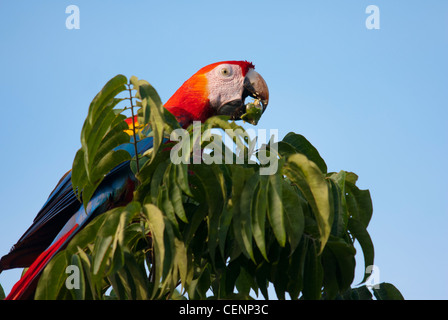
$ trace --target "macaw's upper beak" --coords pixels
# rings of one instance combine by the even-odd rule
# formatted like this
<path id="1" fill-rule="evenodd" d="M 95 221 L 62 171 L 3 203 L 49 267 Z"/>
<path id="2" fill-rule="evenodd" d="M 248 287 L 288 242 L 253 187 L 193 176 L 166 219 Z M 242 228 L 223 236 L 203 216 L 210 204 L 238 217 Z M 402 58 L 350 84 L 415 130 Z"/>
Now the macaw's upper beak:
<path id="1" fill-rule="evenodd" d="M 244 84 L 243 101 L 248 95 L 256 99 L 260 100 L 263 109 L 263 113 L 267 107 L 269 100 L 269 91 L 267 85 L 265 81 L 260 74 L 253 69 L 250 69 L 246 76 L 244 80 Z"/>
<path id="2" fill-rule="evenodd" d="M 234 100 L 226 103 L 219 108 L 218 113 L 225 115 L 230 115 L 232 120 L 241 120 L 241 116 L 246 115 L 246 108 L 245 99 L 249 96 L 256 99 L 260 101 L 262 114 L 267 107 L 269 100 L 269 91 L 267 85 L 265 81 L 260 74 L 253 69 L 249 69 L 244 79 L 243 85 L 243 89 L 241 99 Z"/>

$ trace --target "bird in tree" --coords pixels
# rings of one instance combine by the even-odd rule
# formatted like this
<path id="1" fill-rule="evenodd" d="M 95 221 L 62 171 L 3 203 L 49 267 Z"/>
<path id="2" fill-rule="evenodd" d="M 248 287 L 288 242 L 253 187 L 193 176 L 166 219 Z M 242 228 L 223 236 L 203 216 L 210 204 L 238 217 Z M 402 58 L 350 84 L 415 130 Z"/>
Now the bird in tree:
<path id="1" fill-rule="evenodd" d="M 32 224 L 13 247 L 10 252 L 0 259 L 0 272 L 7 269 L 28 267 L 27 271 L 23 276 L 14 286 L 6 299 L 12 300 L 21 299 L 32 299 L 41 273 L 52 257 L 66 246 L 72 237 L 95 217 L 113 208 L 125 205 L 133 200 L 133 195 L 136 185 L 136 178 L 130 166 L 130 161 L 126 161 L 112 169 L 101 182 L 86 205 L 82 204 L 73 190 L 71 171 L 67 172 L 60 180 L 35 218 Z M 202 68 L 187 80 L 183 84 L 163 106 L 173 115 L 184 129 L 195 121 L 203 122 L 214 115 L 226 115 L 235 120 L 239 120 L 247 114 L 245 99 L 250 96 L 256 99 L 261 105 L 261 113 L 266 109 L 270 97 L 266 83 L 259 73 L 255 72 L 253 63 L 245 61 L 225 61 L 211 64 Z M 151 136 L 138 142 L 134 151 L 128 144 L 119 147 L 128 151 L 131 156 L 144 153 L 153 147 L 153 140 Z M 137 116 L 126 119 L 130 129 L 136 124 Z M 132 129 L 127 131 L 131 136 L 134 132 Z"/>

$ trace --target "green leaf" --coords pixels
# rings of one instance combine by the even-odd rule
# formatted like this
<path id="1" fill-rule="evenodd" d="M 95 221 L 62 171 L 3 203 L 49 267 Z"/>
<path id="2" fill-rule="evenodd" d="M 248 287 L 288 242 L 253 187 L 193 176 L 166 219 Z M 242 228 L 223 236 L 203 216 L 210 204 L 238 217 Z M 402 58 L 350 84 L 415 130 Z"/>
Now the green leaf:
<path id="1" fill-rule="evenodd" d="M 288 266 L 289 281 L 287 285 L 287 290 L 290 295 L 291 299 L 296 300 L 299 296 L 303 288 L 303 281 L 305 261 L 306 258 L 308 241 L 303 239 L 298 246 L 290 256 L 289 259 L 289 268 Z"/>
<path id="2" fill-rule="evenodd" d="M 198 182 L 196 186 L 200 188 L 203 198 L 205 194 L 205 200 L 208 206 L 208 226 L 209 238 L 207 244 L 213 262 L 216 254 L 215 253 L 218 243 L 218 235 L 220 216 L 224 207 L 224 197 L 226 193 L 224 178 L 222 173 L 216 165 L 192 165 L 191 169 L 194 173 L 194 179 Z"/>
<path id="3" fill-rule="evenodd" d="M 148 195 L 145 197 L 150 197 L 150 202 L 156 204 L 160 198 L 159 194 L 164 191 L 163 190 L 162 183 L 170 164 L 168 159 L 165 160 L 165 161 L 158 163 L 157 168 L 153 175 L 147 180 L 150 180 L 150 191 Z M 149 201 L 145 198 L 144 202 L 148 202 Z M 146 185 L 149 182 L 145 181 Z M 143 187 L 143 183 L 142 181 L 142 185 Z"/>
<path id="4" fill-rule="evenodd" d="M 285 300 L 286 298 L 285 294 L 287 291 L 289 277 L 289 273 L 287 272 L 289 268 L 289 260 L 290 250 L 286 248 L 282 248 L 279 253 L 278 260 L 273 263 L 273 276 L 272 280 L 276 294 L 278 299 Z"/>
<path id="5" fill-rule="evenodd" d="M 266 261 L 263 261 L 262 263 L 258 265 L 255 271 L 255 278 L 257 285 L 261 292 L 263 296 L 266 300 L 269 300 L 268 283 L 268 279 L 270 275 L 270 270 L 269 266 Z"/>
<path id="6" fill-rule="evenodd" d="M 273 230 L 275 236 L 280 246 L 284 248 L 286 241 L 286 236 L 283 205 L 282 198 L 282 179 L 280 174 L 277 174 L 269 176 L 268 181 L 268 208 L 267 213 L 268 219 Z"/>
<path id="7" fill-rule="evenodd" d="M 67 252 L 74 253 L 78 251 L 78 248 L 85 248 L 90 244 L 94 243 L 97 236 L 99 230 L 107 216 L 108 215 L 104 214 L 98 216 L 89 223 L 75 235 L 73 239 L 68 243 L 66 250 Z"/>
<path id="8" fill-rule="evenodd" d="M 234 221 L 237 232 L 241 235 L 242 242 L 244 246 L 246 252 L 248 253 L 252 260 L 255 260 L 252 248 L 252 217 L 254 209 L 254 204 L 253 200 L 257 185 L 259 181 L 259 174 L 253 174 L 246 182 L 242 190 L 240 201 L 240 210 L 235 211 L 238 213 L 234 216 Z"/>
<path id="9" fill-rule="evenodd" d="M 108 173 L 119 164 L 126 161 L 130 160 L 131 158 L 130 154 L 124 150 L 118 150 L 116 151 L 111 151 L 106 154 L 97 162 L 95 167 L 92 171 L 91 175 L 96 181 L 101 179 L 101 174 Z"/>
<path id="10" fill-rule="evenodd" d="M 324 288 L 324 298 L 328 300 L 332 300 L 336 298 L 338 294 L 339 290 L 338 278 L 340 270 L 339 269 L 337 258 L 333 252 L 329 249 L 328 242 L 326 247 L 322 253 L 322 263 L 324 274 L 323 284 Z"/>
<path id="11" fill-rule="evenodd" d="M 120 291 L 122 296 L 129 300 L 133 300 L 137 299 L 137 289 L 134 276 L 131 272 L 130 269 L 125 267 L 119 270 L 116 274 L 114 281 Z M 126 254 L 125 259 L 126 263 L 130 260 L 134 260 L 132 256 Z M 129 263 L 134 263 L 133 261 Z"/>
<path id="12" fill-rule="evenodd" d="M 244 202 L 249 205 L 251 200 L 243 199 L 242 194 L 248 179 L 254 175 L 253 170 L 246 170 L 242 167 L 238 166 L 231 166 L 233 184 L 232 189 L 232 197 L 231 199 L 232 203 L 231 207 L 233 211 L 232 217 L 233 221 L 233 227 L 235 239 L 239 247 L 247 258 L 254 259 L 252 247 L 252 236 L 250 211 L 242 211 L 242 204 L 245 208 L 248 206 L 241 203 Z M 253 181 L 251 185 L 255 184 Z"/>
<path id="13" fill-rule="evenodd" d="M 320 235 L 320 253 L 323 250 L 330 234 L 333 221 L 333 217 L 329 199 L 329 187 L 321 171 L 314 162 L 310 161 L 307 157 L 301 154 L 296 154 L 289 156 L 283 168 L 283 172 L 301 191 L 311 207 L 316 220 Z"/>
<path id="14" fill-rule="evenodd" d="M 241 270 L 241 262 L 244 260 L 240 257 L 230 262 L 220 276 L 219 281 L 213 281 L 211 285 L 215 296 L 219 299 L 227 299 L 231 295 L 232 295 L 235 290 L 236 282 Z"/>
<path id="15" fill-rule="evenodd" d="M 101 142 L 101 144 L 97 150 L 94 161 L 94 163 L 98 163 L 106 154 L 110 153 L 110 151 L 119 146 L 126 143 L 129 143 L 129 135 L 123 131 L 128 129 L 127 122 L 123 121 L 126 117 L 124 115 L 120 115 L 115 118 L 119 120 L 116 125 L 111 125 L 111 129 L 104 137 Z"/>
<path id="16" fill-rule="evenodd" d="M 334 220 L 332 228 L 331 233 L 337 237 L 343 237 L 346 232 L 349 215 L 347 208 L 346 199 L 345 183 L 346 179 L 346 171 L 341 171 L 335 175 L 335 173 L 327 175 L 330 177 L 329 182 L 330 182 L 329 186 L 331 191 L 330 195 L 333 203 Z"/>
<path id="17" fill-rule="evenodd" d="M 183 205 L 183 199 L 182 190 L 177 181 L 177 174 L 180 170 L 177 170 L 177 165 L 171 164 L 171 167 L 169 171 L 169 184 L 168 191 L 171 202 L 174 210 L 176 214 L 183 222 L 188 223 L 188 222 Z"/>
<path id="18" fill-rule="evenodd" d="M 301 240 L 303 234 L 305 223 L 305 219 L 302 207 L 302 200 L 291 185 L 285 180 L 283 180 L 282 195 L 282 201 L 284 209 L 285 223 L 285 227 L 289 244 L 291 248 L 291 253 L 295 250 Z"/>
<path id="19" fill-rule="evenodd" d="M 175 176 L 176 182 L 185 194 L 190 197 L 193 197 L 192 193 L 190 189 L 188 175 L 188 168 L 187 164 L 179 163 L 181 164 L 175 165 L 174 165 L 176 169 Z"/>
<path id="20" fill-rule="evenodd" d="M 307 251 L 304 268 L 303 285 L 303 299 L 308 300 L 319 300 L 321 297 L 323 281 L 323 271 L 320 258 L 317 253 L 317 248 L 313 241 L 309 241 L 309 243 L 307 247 Z"/>
<path id="21" fill-rule="evenodd" d="M 192 217 L 189 222 L 185 227 L 183 234 L 184 234 L 184 241 L 186 244 L 188 246 L 192 240 L 201 223 L 203 222 L 206 217 L 208 210 L 208 206 L 204 203 L 200 205 L 196 208 L 196 209 L 192 215 Z"/>
<path id="22" fill-rule="evenodd" d="M 145 271 L 142 267 L 136 260 L 136 257 L 128 252 L 125 252 L 125 269 L 127 273 L 128 277 L 128 282 L 132 276 L 132 286 L 131 292 L 133 298 L 137 300 L 147 300 L 150 298 L 148 294 L 149 282 Z"/>
<path id="23" fill-rule="evenodd" d="M 84 299 L 88 299 L 99 298 L 96 294 L 97 291 L 94 284 L 92 279 L 93 277 L 91 273 L 92 266 L 91 263 L 91 256 L 87 254 L 84 250 L 78 247 L 76 253 L 71 256 L 76 255 L 79 257 L 81 264 L 80 269 L 80 273 L 85 278 L 80 280 L 84 282 L 84 288 L 85 292 L 84 295 Z M 68 249 L 67 251 L 68 255 L 70 253 Z"/>
<path id="24" fill-rule="evenodd" d="M 168 189 L 166 184 L 164 183 L 163 185 L 159 187 L 158 194 L 157 203 L 156 201 L 157 206 L 161 209 L 169 221 L 178 229 L 178 222 L 175 215 L 173 204 L 171 201 Z M 166 175 L 169 175 L 169 170 L 167 170 Z M 164 179 L 164 181 L 166 177 L 165 175 Z"/>
<path id="25" fill-rule="evenodd" d="M 175 248 L 175 252 L 174 261 L 173 263 L 174 267 L 178 269 L 179 275 L 180 280 L 183 287 L 187 287 L 185 286 L 188 285 L 188 266 L 189 268 L 187 249 L 184 243 L 177 238 L 174 239 Z M 174 287 L 178 286 L 177 285 L 177 281 L 175 281 Z"/>
<path id="26" fill-rule="evenodd" d="M 104 271 L 107 262 L 107 258 L 109 254 L 111 249 L 111 245 L 113 240 L 112 236 L 109 236 L 104 238 L 102 237 L 97 237 L 94 247 L 95 248 L 93 254 L 94 259 L 93 262 L 93 276 L 97 275 L 102 276 L 102 272 L 99 271 Z"/>
<path id="27" fill-rule="evenodd" d="M 112 273 L 112 274 L 108 276 L 108 279 L 111 284 L 113 289 L 112 289 L 118 300 L 125 300 L 126 298 L 126 293 L 125 288 L 121 280 L 119 275 L 119 271 L 115 272 L 117 273 Z"/>
<path id="28" fill-rule="evenodd" d="M 94 164 L 98 154 L 98 151 L 102 145 L 107 144 L 106 142 L 116 133 L 115 127 L 118 126 L 120 130 L 124 127 L 123 123 L 125 116 L 115 114 L 111 108 L 106 108 L 96 121 L 92 127 L 87 126 L 82 129 L 86 129 L 81 132 L 81 142 L 85 152 L 85 160 L 87 164 Z M 92 181 L 94 179 L 89 177 Z M 91 169 L 88 166 L 87 169 Z"/>
<path id="29" fill-rule="evenodd" d="M 61 289 L 65 287 L 65 282 L 67 278 L 66 269 L 68 262 L 68 256 L 66 252 L 62 251 L 51 259 L 49 263 L 44 270 L 39 280 L 35 295 L 35 300 L 57 300 L 59 296 Z"/>
<path id="30" fill-rule="evenodd" d="M 81 194 L 83 190 L 83 188 L 87 182 L 87 176 L 85 168 L 84 157 L 84 151 L 81 149 L 79 149 L 76 154 L 74 160 L 72 167 L 72 175 L 71 179 L 75 195 L 76 195 L 79 200 L 81 200 Z"/>
<path id="31" fill-rule="evenodd" d="M 134 76 L 130 77 L 130 82 L 133 86 L 133 90 L 137 90 L 136 97 L 141 100 L 142 104 L 142 117 L 139 118 L 139 123 L 143 125 L 144 124 L 148 124 L 150 121 L 151 112 L 153 108 L 158 108 L 163 105 L 159 95 L 152 85 L 145 80 L 138 80 L 138 78 Z"/>
<path id="32" fill-rule="evenodd" d="M 373 213 L 373 207 L 371 198 L 369 190 L 361 190 L 356 186 L 348 181 L 346 183 L 346 190 L 347 194 L 346 197 L 347 203 L 347 207 L 349 212 L 352 217 L 358 220 L 367 228 Z"/>
<path id="33" fill-rule="evenodd" d="M 353 246 L 348 244 L 342 240 L 330 238 L 330 239 L 327 243 L 327 248 L 333 253 L 335 261 L 337 262 L 338 271 L 337 272 L 337 278 L 336 278 L 340 292 L 346 291 L 350 286 L 354 278 L 355 266 L 355 257 L 356 251 Z M 328 266 L 325 264 L 324 268 Z"/>
<path id="34" fill-rule="evenodd" d="M 222 210 L 219 224 L 218 237 L 219 247 L 221 254 L 222 257 L 226 256 L 225 255 L 226 241 L 231 224 L 233 216 L 233 211 L 228 201 L 227 203 Z"/>
<path id="35" fill-rule="evenodd" d="M 127 78 L 122 75 L 117 75 L 106 83 L 106 84 L 95 97 L 90 104 L 89 111 L 81 132 L 81 148 L 77 153 L 72 166 L 72 183 L 74 192 L 80 200 L 82 194 L 83 203 L 86 208 L 96 189 L 109 171 L 119 164 L 130 159 L 130 155 L 125 150 L 113 151 L 114 148 L 122 144 L 130 142 L 130 137 L 122 131 L 127 128 L 127 124 L 123 121 L 126 117 L 114 111 L 114 107 L 124 99 L 115 97 L 126 89 Z"/>
<path id="36" fill-rule="evenodd" d="M 404 300 L 404 298 L 398 289 L 393 285 L 392 284 L 383 282 L 378 285 L 381 287 L 377 288 L 373 287 L 373 292 L 377 300 Z"/>
<path id="37" fill-rule="evenodd" d="M 367 267 L 374 264 L 374 246 L 369 234 L 363 224 L 359 221 L 355 219 L 351 218 L 348 222 L 348 229 L 354 238 L 358 240 L 363 252 L 364 258 L 364 269 L 366 270 Z M 361 283 L 365 282 L 369 276 L 369 274 L 365 273 L 364 277 Z"/>
<path id="38" fill-rule="evenodd" d="M 106 107 L 108 103 L 110 103 L 117 94 L 125 90 L 126 90 L 127 78 L 123 75 L 117 75 L 107 82 L 106 84 L 102 89 L 95 97 L 91 103 L 89 107 L 89 111 L 90 117 L 88 117 L 89 122 L 92 122 L 92 120 L 97 118 L 99 113 Z"/>
<path id="39" fill-rule="evenodd" d="M 251 289 L 253 285 L 253 279 L 251 275 L 245 268 L 241 267 L 238 278 L 236 280 L 235 285 L 237 289 L 239 294 L 243 297 L 249 297 L 249 294 Z"/>
<path id="40" fill-rule="evenodd" d="M 357 288 L 352 288 L 348 290 L 342 295 L 342 299 L 347 300 L 372 300 L 372 294 L 366 286 L 365 285 Z"/>
<path id="41" fill-rule="evenodd" d="M 133 76 L 133 82 L 134 86 L 137 91 L 136 97 L 141 99 L 142 107 L 142 117 L 139 118 L 139 124 L 143 126 L 150 124 L 151 128 L 151 133 L 153 136 L 153 147 L 152 160 L 153 160 L 162 142 L 165 123 L 165 114 L 162 102 L 157 92 L 154 87 L 144 80 L 137 80 Z M 143 134 L 147 133 L 145 130 Z"/>
<path id="42" fill-rule="evenodd" d="M 200 299 L 205 299 L 207 291 L 210 289 L 211 282 L 210 275 L 210 268 L 208 267 L 204 269 L 197 280 L 196 293 L 199 295 Z"/>
<path id="43" fill-rule="evenodd" d="M 162 278 L 165 261 L 165 233 L 166 221 L 162 212 L 155 206 L 151 204 L 146 204 L 142 208 L 148 223 L 149 227 L 151 231 L 151 237 L 153 242 L 154 250 L 154 256 L 155 270 L 154 279 L 155 283 L 159 283 Z M 151 295 L 153 299 L 157 293 L 158 287 L 156 284 Z"/>
<path id="44" fill-rule="evenodd" d="M 309 160 L 314 162 L 324 174 L 327 172 L 327 166 L 325 162 L 320 155 L 317 149 L 303 136 L 299 134 L 293 132 L 289 132 L 278 145 L 280 155 L 281 154 L 291 154 L 291 149 L 290 147 L 294 148 L 295 152 L 293 153 L 300 153 L 306 156 Z"/>
<path id="45" fill-rule="evenodd" d="M 85 278 L 81 259 L 78 255 L 74 254 L 71 258 L 71 266 L 75 266 L 79 272 L 79 278 L 77 279 L 79 286 L 79 288 L 72 288 L 70 291 L 72 295 L 74 300 L 85 300 L 86 292 Z"/>
<path id="46" fill-rule="evenodd" d="M 259 177 L 259 183 L 254 200 L 255 202 L 251 220 L 252 224 L 252 231 L 255 242 L 261 253 L 266 261 L 268 260 L 266 249 L 265 232 L 265 224 L 267 212 L 268 196 L 267 190 L 268 182 L 268 176 L 264 175 Z"/>
<path id="47" fill-rule="evenodd" d="M 4 300 L 6 296 L 3 288 L 0 283 L 0 300 Z"/>
<path id="48" fill-rule="evenodd" d="M 352 172 L 346 172 L 345 170 L 346 177 L 346 181 L 352 184 L 356 184 L 356 183 L 358 179 L 358 175 Z"/>

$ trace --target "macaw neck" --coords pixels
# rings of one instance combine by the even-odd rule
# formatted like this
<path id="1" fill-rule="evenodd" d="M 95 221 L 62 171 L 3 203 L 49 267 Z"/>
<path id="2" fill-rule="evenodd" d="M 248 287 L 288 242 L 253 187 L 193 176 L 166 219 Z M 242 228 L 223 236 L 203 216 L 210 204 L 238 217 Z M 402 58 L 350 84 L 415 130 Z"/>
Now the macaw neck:
<path id="1" fill-rule="evenodd" d="M 210 108 L 208 104 L 206 105 L 202 105 L 195 103 L 191 103 L 189 108 L 186 108 L 174 106 L 166 107 L 168 111 L 169 111 L 175 116 L 181 127 L 186 128 L 195 121 L 205 122 L 209 118 L 215 114 L 212 108 Z"/>
<path id="2" fill-rule="evenodd" d="M 206 76 L 203 74 L 196 74 L 186 81 L 164 105 L 166 109 L 172 113 L 184 128 L 188 127 L 193 121 L 199 121 L 203 122 L 216 113 L 210 106 L 208 97 L 207 80 Z"/>
<path id="3" fill-rule="evenodd" d="M 205 122 L 207 119 L 216 114 L 216 111 L 211 107 L 209 102 L 206 76 L 203 74 L 195 74 L 182 85 L 164 105 L 165 108 L 172 113 L 183 128 L 186 128 L 195 121 Z M 129 126 L 129 130 L 125 131 L 130 135 L 133 135 L 133 123 L 131 117 L 125 120 Z M 137 123 L 137 117 L 136 115 L 133 121 Z"/>

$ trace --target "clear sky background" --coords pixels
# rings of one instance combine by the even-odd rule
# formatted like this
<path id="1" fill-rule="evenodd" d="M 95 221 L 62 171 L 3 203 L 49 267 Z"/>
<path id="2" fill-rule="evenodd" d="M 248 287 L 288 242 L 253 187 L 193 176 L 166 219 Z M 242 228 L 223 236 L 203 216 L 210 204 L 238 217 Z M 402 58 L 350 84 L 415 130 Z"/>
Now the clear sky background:
<path id="1" fill-rule="evenodd" d="M 74 156 L 80 145 L 80 132 L 90 101 L 110 78 L 120 73 L 145 79 L 153 84 L 164 101 L 190 76 L 202 66 L 221 60 L 250 60 L 266 81 L 270 90 L 270 103 L 257 128 L 278 129 L 280 140 L 291 130 L 304 135 L 319 151 L 331 171 L 347 170 L 359 174 L 359 188 L 370 190 L 375 209 L 369 229 L 375 248 L 375 263 L 380 271 L 380 280 L 395 284 L 407 299 L 448 299 L 448 169 L 448 0 L 255 1 L 64 1 L 11 1 L 0 0 L 0 102 L 2 132 L 0 136 L 0 255 L 6 254 L 27 228 L 62 175 L 71 167 Z M 80 30 L 67 30 L 65 8 L 72 3 L 80 8 Z M 366 29 L 366 7 L 372 4 L 380 8 L 380 30 Z M 0 273 L 0 282 L 7 293 L 20 275 L 20 269 Z M 363 258 L 360 250 L 355 283 L 361 281 L 363 274 Z"/>

